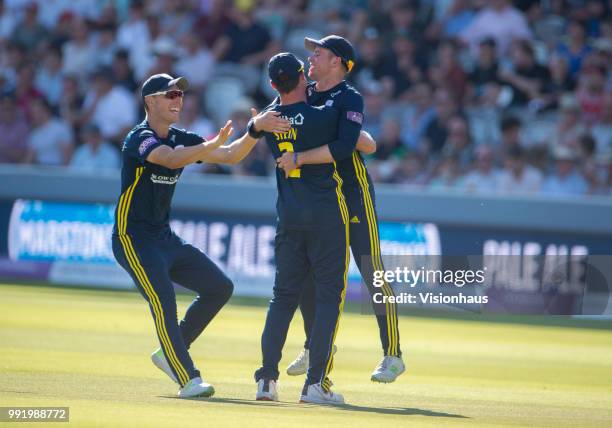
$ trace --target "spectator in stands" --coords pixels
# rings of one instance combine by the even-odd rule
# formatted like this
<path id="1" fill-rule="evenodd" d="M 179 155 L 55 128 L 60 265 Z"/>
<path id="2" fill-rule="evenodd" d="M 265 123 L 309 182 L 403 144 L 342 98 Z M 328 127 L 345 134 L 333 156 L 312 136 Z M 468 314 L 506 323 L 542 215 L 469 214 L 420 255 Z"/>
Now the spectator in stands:
<path id="1" fill-rule="evenodd" d="M 137 44 L 132 44 L 127 46 L 130 50 L 130 63 L 137 79 L 142 81 L 148 75 L 149 71 L 154 65 L 156 61 L 155 50 L 159 50 L 159 45 L 166 43 L 169 39 L 173 41 L 170 36 L 162 33 L 159 17 L 148 13 L 145 20 L 145 34 L 142 40 Z"/>
<path id="2" fill-rule="evenodd" d="M 399 163 L 406 153 L 406 147 L 401 138 L 400 129 L 400 124 L 392 117 L 388 117 L 382 123 L 380 134 L 377 139 L 377 148 L 375 153 L 371 156 L 371 160 L 368 164 L 368 169 L 370 173 L 376 181 L 389 182 L 394 182 L 397 168 Z"/>
<path id="3" fill-rule="evenodd" d="M 25 8 L 23 18 L 15 28 L 11 38 L 13 42 L 24 47 L 28 51 L 33 51 L 47 38 L 48 34 L 47 30 L 38 22 L 38 4 L 34 1 L 30 1 Z"/>
<path id="4" fill-rule="evenodd" d="M 51 45 L 44 53 L 42 65 L 38 69 L 36 73 L 35 80 L 36 88 L 40 90 L 48 101 L 54 106 L 58 105 L 62 94 L 64 74 L 62 70 L 62 53 L 60 48 Z"/>
<path id="5" fill-rule="evenodd" d="M 500 172 L 494 165 L 494 152 L 491 146 L 485 145 L 480 145 L 475 150 L 475 156 L 476 158 L 475 167 L 472 171 L 465 175 L 460 184 L 460 188 L 470 193 L 474 193 L 486 195 L 495 195 L 499 190 L 500 185 L 499 180 L 500 176 Z"/>
<path id="6" fill-rule="evenodd" d="M 427 153 L 434 155 L 439 154 L 448 136 L 448 122 L 451 117 L 457 114 L 458 107 L 450 92 L 446 89 L 440 87 L 435 94 L 435 118 L 430 122 L 426 128 L 424 136 L 424 142 L 422 149 Z"/>
<path id="7" fill-rule="evenodd" d="M 116 147 L 103 140 L 100 130 L 97 125 L 91 123 L 83 126 L 81 134 L 83 142 L 75 151 L 69 164 L 71 168 L 83 171 L 95 172 L 106 169 L 118 169 L 120 165 L 119 153 Z"/>
<path id="8" fill-rule="evenodd" d="M 528 102 L 538 98 L 541 94 L 545 84 L 550 78 L 550 76 L 547 68 L 542 66 L 536 62 L 533 48 L 529 42 L 524 40 L 520 40 L 513 43 L 511 51 L 512 61 L 512 69 L 500 69 L 499 73 L 499 77 L 502 82 L 509 85 L 513 91 L 512 106 L 524 107 Z"/>
<path id="9" fill-rule="evenodd" d="M 547 178 L 543 184 L 541 191 L 543 195 L 552 196 L 583 195 L 587 193 L 588 185 L 586 181 L 576 168 L 577 156 L 574 149 L 566 146 L 561 146 L 556 148 L 554 153 L 555 165 L 554 175 Z"/>
<path id="10" fill-rule="evenodd" d="M 67 165 L 73 150 L 73 134 L 69 126 L 62 120 L 52 115 L 52 109 L 50 104 L 43 98 L 39 98 L 32 101 L 31 108 L 30 118 L 33 128 L 27 140 L 28 152 L 26 158 L 26 163 L 35 163 L 43 165 L 51 165 L 56 166 Z"/>
<path id="11" fill-rule="evenodd" d="M 60 117 L 72 128 L 73 132 L 78 133 L 81 125 L 84 114 L 83 109 L 84 98 L 79 89 L 79 82 L 77 76 L 65 75 L 63 81 L 63 88 L 59 104 L 59 109 Z"/>
<path id="12" fill-rule="evenodd" d="M 3 44 L 9 40 L 14 30 L 18 23 L 18 20 L 16 14 L 11 13 L 6 9 L 5 0 L 0 0 L 0 44 Z"/>
<path id="13" fill-rule="evenodd" d="M 363 128 L 369 132 L 375 140 L 380 136 L 384 110 L 389 103 L 388 94 L 385 90 L 383 84 L 375 80 L 371 80 L 362 86 L 364 102 L 364 108 L 367 113 L 365 116 L 363 123 Z"/>
<path id="14" fill-rule="evenodd" d="M 427 183 L 428 175 L 427 176 L 428 171 L 423 169 L 423 165 L 425 164 L 423 157 L 414 151 L 405 155 L 399 162 L 397 166 L 394 170 L 393 175 L 389 177 L 388 182 L 398 184 L 409 187 L 423 186 Z"/>
<path id="15" fill-rule="evenodd" d="M 530 23 L 536 38 L 540 40 L 550 49 L 554 50 L 557 45 L 559 40 L 565 35 L 566 31 L 568 13 L 565 0 L 552 0 L 547 3 L 533 1 L 528 9 Z"/>
<path id="16" fill-rule="evenodd" d="M 456 37 L 469 27 L 476 15 L 474 11 L 470 6 L 470 0 L 453 0 L 451 6 L 445 15 L 442 20 L 443 34 L 448 37 Z"/>
<path id="17" fill-rule="evenodd" d="M 96 124 L 100 129 L 104 138 L 110 142 L 118 145 L 123 139 L 136 120 L 136 105 L 132 94 L 122 87 L 115 84 L 113 79 L 112 70 L 107 68 L 102 68 L 97 70 L 93 77 L 91 88 L 86 95 L 83 106 L 86 112 L 83 118 L 84 123 L 90 121 Z"/>
<path id="18" fill-rule="evenodd" d="M 162 10 L 154 14 L 161 16 L 160 24 L 161 24 L 162 33 L 171 35 L 178 40 L 191 32 L 191 29 L 195 20 L 195 15 L 189 2 L 182 0 L 164 0 L 162 3 Z"/>
<path id="19" fill-rule="evenodd" d="M 417 12 L 418 6 L 414 1 L 408 0 L 400 0 L 393 8 L 388 11 L 392 26 L 385 29 L 390 30 L 386 37 L 390 38 L 397 34 L 405 34 L 417 39 L 420 39 L 423 30 L 417 18 Z"/>
<path id="20" fill-rule="evenodd" d="M 396 69 L 393 82 L 393 96 L 400 101 L 407 101 L 410 97 L 410 90 L 412 86 L 417 84 L 423 80 L 422 71 L 417 64 L 415 60 L 415 51 L 416 53 L 415 41 L 406 34 L 396 34 L 393 43 L 393 53 L 396 63 Z"/>
<path id="21" fill-rule="evenodd" d="M 52 31 L 49 36 L 48 42 L 50 46 L 54 46 L 59 47 L 61 50 L 65 44 L 72 38 L 72 24 L 77 15 L 70 11 L 66 11 L 62 13 L 58 19 L 56 26 L 52 28 Z"/>
<path id="22" fill-rule="evenodd" d="M 585 65 L 580 73 L 578 81 L 578 87 L 576 91 L 576 96 L 582 112 L 583 119 L 586 124 L 591 125 L 598 123 L 601 119 L 604 108 L 604 99 L 606 92 L 606 76 L 607 72 L 603 65 L 585 63 Z M 610 87 L 608 91 L 612 90 Z"/>
<path id="23" fill-rule="evenodd" d="M 365 87 L 372 84 L 373 81 L 381 83 L 386 93 L 391 94 L 393 90 L 395 77 L 397 73 L 396 62 L 395 58 L 389 54 L 389 49 L 383 45 L 383 41 L 378 32 L 375 28 L 371 27 L 366 30 L 363 38 L 359 46 L 360 56 L 357 58 L 355 67 L 351 73 L 351 79 L 357 83 L 360 87 Z"/>
<path id="24" fill-rule="evenodd" d="M 603 175 L 595 155 L 596 151 L 596 141 L 590 134 L 585 134 L 579 137 L 578 142 L 573 145 L 578 147 L 577 155 L 578 163 L 581 174 L 588 184 L 587 194 L 601 194 L 603 191 L 603 183 L 605 176 Z"/>
<path id="25" fill-rule="evenodd" d="M 560 107 L 560 114 L 557 126 L 554 134 L 550 140 L 549 140 L 552 145 L 551 149 L 561 146 L 570 146 L 577 141 L 578 137 L 586 133 L 587 129 L 581 122 L 581 114 L 580 107 L 576 99 L 573 95 L 567 94 L 561 98 Z M 577 147 L 572 148 L 577 149 Z"/>
<path id="26" fill-rule="evenodd" d="M 9 42 L 5 45 L 0 47 L 4 47 L 4 49 L 0 50 L 0 91 L 14 91 L 18 80 L 18 70 L 22 64 L 26 62 L 28 54 L 27 50 L 22 46 L 17 43 Z"/>
<path id="27" fill-rule="evenodd" d="M 65 43 L 63 47 L 63 71 L 68 74 L 72 74 L 77 76 L 84 81 L 89 73 L 95 70 L 98 64 L 98 60 L 96 48 L 92 42 L 88 25 L 81 17 L 75 17 L 72 23 L 71 40 Z"/>
<path id="28" fill-rule="evenodd" d="M 525 194 L 534 194 L 540 192 L 542 184 L 543 178 L 542 174 L 536 169 L 531 166 L 526 164 L 526 155 L 524 150 L 519 144 L 509 149 L 504 161 L 504 168 L 499 175 L 499 191 L 503 194 L 512 194 L 516 195 Z"/>
<path id="29" fill-rule="evenodd" d="M 128 19 L 120 24 L 117 33 L 117 43 L 119 47 L 126 49 L 130 52 L 130 64 L 136 71 L 136 66 L 142 64 L 143 60 L 147 59 L 148 54 L 150 47 L 151 40 L 149 30 L 145 18 L 145 12 L 143 0 L 134 0 L 130 2 Z M 137 76 L 142 77 L 146 72 L 146 68 L 141 75 L 136 72 Z M 138 43 L 133 42 L 138 39 Z M 149 67 L 148 63 L 145 68 Z"/>
<path id="30" fill-rule="evenodd" d="M 176 42 L 168 36 L 164 35 L 157 38 L 157 40 L 152 44 L 153 61 L 152 66 L 145 75 L 161 74 L 165 73 L 173 76 L 177 74 L 175 69 L 175 65 L 180 55 L 180 51 L 176 48 Z"/>
<path id="31" fill-rule="evenodd" d="M 245 0 L 234 4 L 229 15 L 230 21 L 223 36 L 216 41 L 213 51 L 217 59 L 221 63 L 218 72 L 222 74 L 235 76 L 242 79 L 248 92 L 253 93 L 260 82 L 260 66 L 266 62 L 279 48 L 276 42 L 274 42 L 266 28 L 255 21 L 253 14 L 254 0 Z"/>
<path id="32" fill-rule="evenodd" d="M 556 52 L 568 62 L 570 76 L 575 79 L 581 68 L 582 63 L 584 59 L 591 51 L 591 47 L 587 44 L 586 33 L 586 29 L 583 23 L 575 19 L 569 22 L 567 30 L 567 41 L 559 43 Z"/>
<path id="33" fill-rule="evenodd" d="M 225 0 L 212 0 L 207 4 L 201 1 L 201 8 L 199 17 L 192 28 L 192 32 L 197 33 L 207 48 L 211 49 L 215 46 L 218 39 L 224 35 L 230 23 Z M 220 56 L 220 52 L 213 52 L 217 60 Z"/>
<path id="34" fill-rule="evenodd" d="M 568 93 L 573 91 L 575 87 L 574 79 L 570 76 L 567 61 L 562 57 L 556 54 L 551 56 L 548 65 L 550 79 L 545 82 L 543 87 L 542 110 L 555 109 L 559 107 L 559 103 L 563 94 Z"/>
<path id="35" fill-rule="evenodd" d="M 431 190 L 441 190 L 450 191 L 457 190 L 461 185 L 461 177 L 459 161 L 458 157 L 451 154 L 444 154 L 435 168 L 434 174 L 428 185 Z"/>
<path id="36" fill-rule="evenodd" d="M 442 86 L 446 86 L 452 94 L 453 98 L 459 102 L 463 101 L 466 90 L 467 81 L 467 77 L 462 67 L 458 61 L 458 53 L 455 43 L 451 40 L 445 40 L 440 45 L 437 52 L 437 64 L 439 68 L 442 81 Z"/>
<path id="37" fill-rule="evenodd" d="M 609 91 L 605 94 L 604 99 L 603 108 L 600 121 L 591 128 L 591 132 L 596 141 L 596 150 L 598 154 L 608 153 L 612 153 L 612 91 Z"/>
<path id="38" fill-rule="evenodd" d="M 35 64 L 29 61 L 21 64 L 18 69 L 17 74 L 17 82 L 15 90 L 15 94 L 18 107 L 27 114 L 29 114 L 32 102 L 43 97 L 42 93 L 37 89 L 34 83 L 35 77 Z"/>
<path id="39" fill-rule="evenodd" d="M 433 121 L 436 116 L 436 111 L 433 105 L 432 98 L 432 88 L 427 82 L 421 82 L 414 85 L 410 91 L 410 102 L 404 113 L 401 121 L 402 125 L 401 135 L 403 141 L 410 150 L 418 150 L 424 137 L 429 124 Z"/>
<path id="40" fill-rule="evenodd" d="M 113 77 L 118 86 L 121 86 L 131 93 L 134 93 L 138 88 L 138 83 L 137 83 L 132 69 L 129 62 L 129 54 L 127 50 L 123 49 L 118 49 L 115 54 L 112 64 Z"/>
<path id="41" fill-rule="evenodd" d="M 179 59 L 176 64 L 175 69 L 178 75 L 186 77 L 189 81 L 191 90 L 202 90 L 213 74 L 216 62 L 214 57 L 209 49 L 201 43 L 199 36 L 195 33 L 191 32 L 186 34 L 182 38 L 182 45 L 186 52 Z"/>
<path id="42" fill-rule="evenodd" d="M 488 38 L 480 42 L 478 52 L 477 61 L 476 65 L 468 77 L 470 87 L 469 91 L 471 95 L 470 99 L 477 104 L 486 103 L 486 96 L 489 91 L 488 88 L 493 85 L 497 86 L 500 82 L 498 75 L 498 63 L 496 51 L 496 45 L 494 39 Z"/>
<path id="43" fill-rule="evenodd" d="M 605 177 L 602 181 L 602 195 L 612 196 L 612 152 L 607 152 L 600 157 L 600 161 L 602 165 L 605 170 Z"/>
<path id="44" fill-rule="evenodd" d="M 471 141 L 468 123 L 462 116 L 457 115 L 450 118 L 447 125 L 447 137 L 442 148 L 442 152 L 448 156 L 456 158 L 458 163 L 459 169 L 461 173 L 465 173 L 471 165 L 473 156 L 473 146 Z"/>
<path id="45" fill-rule="evenodd" d="M 116 27 L 112 24 L 107 24 L 100 27 L 96 35 L 95 46 L 97 61 L 96 65 L 108 67 L 112 64 L 115 58 L 115 54 L 119 48 L 118 48 L 116 40 Z"/>
<path id="46" fill-rule="evenodd" d="M 510 45 L 514 40 L 523 39 L 531 40 L 532 35 L 525 18 L 523 14 L 512 6 L 510 0 L 489 0 L 485 8 L 479 11 L 471 23 L 460 35 L 462 40 L 472 46 L 474 50 L 481 41 L 487 38 L 493 38 L 496 42 L 499 54 L 504 56 L 508 52 Z"/>
<path id="47" fill-rule="evenodd" d="M 24 115 L 22 111 L 16 108 L 16 101 L 14 95 L 10 93 L 4 93 L 0 95 L 0 163 L 19 163 L 24 161 L 27 149 L 26 141 L 28 136 L 29 128 Z"/>

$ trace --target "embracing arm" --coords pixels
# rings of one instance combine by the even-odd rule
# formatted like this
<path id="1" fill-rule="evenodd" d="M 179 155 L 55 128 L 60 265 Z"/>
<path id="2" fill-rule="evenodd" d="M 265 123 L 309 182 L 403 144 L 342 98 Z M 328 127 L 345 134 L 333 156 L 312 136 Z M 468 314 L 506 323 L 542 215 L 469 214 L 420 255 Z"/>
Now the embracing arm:
<path id="1" fill-rule="evenodd" d="M 319 147 L 302 152 L 296 153 L 285 153 L 277 159 L 277 166 L 285 171 L 286 175 L 294 169 L 306 164 L 316 164 L 331 163 L 335 161 L 329 145 L 324 145 Z M 356 150 L 366 154 L 373 154 L 376 150 L 376 142 L 367 131 L 361 130 L 356 146 Z"/>

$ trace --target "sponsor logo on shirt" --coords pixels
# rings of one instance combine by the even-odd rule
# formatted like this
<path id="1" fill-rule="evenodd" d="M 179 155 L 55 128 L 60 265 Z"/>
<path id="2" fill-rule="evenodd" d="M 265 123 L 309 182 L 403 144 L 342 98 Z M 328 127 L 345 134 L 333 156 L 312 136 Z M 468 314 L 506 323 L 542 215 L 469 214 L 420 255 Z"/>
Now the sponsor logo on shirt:
<path id="1" fill-rule="evenodd" d="M 300 113 L 296 114 L 298 115 L 291 117 L 283 116 L 281 117 L 289 121 L 291 125 L 302 125 L 304 121 L 304 118 L 302 114 Z"/>
<path id="2" fill-rule="evenodd" d="M 325 102 L 325 106 L 330 107 L 332 106 L 334 101 L 332 100 L 328 100 Z"/>
<path id="3" fill-rule="evenodd" d="M 359 124 L 362 125 L 363 120 L 363 116 L 362 114 L 358 112 L 348 111 L 347 114 L 347 119 L 354 122 Z"/>
<path id="4" fill-rule="evenodd" d="M 140 155 L 143 155 L 149 147 L 157 143 L 157 141 L 155 137 L 150 137 L 141 142 L 141 143 L 138 149 Z"/>
<path id="5" fill-rule="evenodd" d="M 332 98 L 338 95 L 343 91 L 339 90 L 337 91 L 330 94 L 330 95 Z"/>
<path id="6" fill-rule="evenodd" d="M 174 176 L 164 176 L 155 174 L 151 174 L 151 181 L 154 183 L 160 184 L 173 185 L 177 182 L 180 175 L 181 174 L 178 174 Z"/>

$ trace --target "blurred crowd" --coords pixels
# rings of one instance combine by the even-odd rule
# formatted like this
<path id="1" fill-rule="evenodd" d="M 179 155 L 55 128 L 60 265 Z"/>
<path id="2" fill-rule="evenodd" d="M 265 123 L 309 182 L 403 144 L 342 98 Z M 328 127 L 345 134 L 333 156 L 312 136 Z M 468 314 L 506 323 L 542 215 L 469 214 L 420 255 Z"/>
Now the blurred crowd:
<path id="1" fill-rule="evenodd" d="M 366 161 L 374 181 L 439 190 L 490 194 L 612 195 L 612 1 L 600 0 L 111 0 L 0 0 L 0 163 L 33 163 L 43 165 L 63 165 L 93 172 L 120 167 L 119 149 L 126 132 L 144 117 L 139 89 L 146 76 L 161 72 L 186 76 L 190 81 L 179 126 L 211 138 L 226 119 L 232 118 L 237 136 L 243 132 L 252 106 L 264 107 L 275 95 L 269 85 L 265 66 L 272 55 L 285 49 L 307 59 L 303 38 L 339 34 L 353 41 L 358 59 L 349 80 L 365 96 L 365 127 L 378 142 L 378 151 Z M 259 144 L 245 162 L 235 166 L 195 165 L 185 169 L 190 174 L 208 173 L 271 176 L 275 169 L 265 145 Z"/>

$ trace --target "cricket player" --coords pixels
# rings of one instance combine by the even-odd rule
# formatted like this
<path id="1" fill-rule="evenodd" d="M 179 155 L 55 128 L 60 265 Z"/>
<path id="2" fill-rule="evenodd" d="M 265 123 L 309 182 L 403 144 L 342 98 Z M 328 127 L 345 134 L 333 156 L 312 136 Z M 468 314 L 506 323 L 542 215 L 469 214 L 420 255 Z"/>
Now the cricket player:
<path id="1" fill-rule="evenodd" d="M 262 367 L 255 372 L 255 379 L 258 384 L 256 400 L 278 401 L 277 382 L 279 375 L 278 366 L 290 323 L 299 301 L 306 278 L 312 273 L 314 279 L 316 307 L 310 343 L 311 355 L 305 383 L 301 395 L 300 402 L 327 404 L 339 404 L 344 402 L 342 395 L 332 392 L 329 377 L 333 356 L 332 349 L 344 303 L 349 259 L 348 226 L 348 210 L 341 190 L 341 181 L 332 162 L 295 169 L 288 175 L 278 169 L 276 175 L 278 194 L 277 205 L 278 223 L 275 241 L 276 274 L 273 292 L 262 337 Z M 279 158 L 283 152 L 294 154 L 332 141 L 337 136 L 338 112 L 334 109 L 313 107 L 306 104 L 306 80 L 302 63 L 291 53 L 280 53 L 271 59 L 268 67 L 271 84 L 280 94 L 280 103 L 270 106 L 291 124 L 291 131 L 282 133 L 258 133 L 256 124 L 249 124 L 249 130 L 257 137 L 263 135 L 274 157 Z"/>
<path id="2" fill-rule="evenodd" d="M 312 106 L 330 106 L 339 110 L 339 133 L 335 143 L 308 150 L 298 150 L 296 155 L 286 154 L 279 159 L 278 166 L 288 172 L 307 165 L 335 162 L 338 173 L 343 182 L 342 189 L 348 205 L 350 221 L 350 244 L 353 256 L 371 295 L 376 291 L 373 286 L 373 270 L 383 270 L 373 184 L 362 156 L 355 148 L 363 120 L 364 106 L 362 95 L 345 81 L 345 76 L 354 67 L 355 55 L 352 45 L 344 38 L 335 35 L 331 35 L 319 40 L 305 38 L 305 47 L 313 53 L 309 58 L 310 65 L 308 76 L 314 81 L 307 86 L 307 101 Z M 383 358 L 371 375 L 371 381 L 391 383 L 406 370 L 401 355 L 396 303 L 374 304 L 383 352 Z M 305 374 L 311 352 L 310 339 L 315 313 L 315 300 L 312 286 L 306 286 L 300 302 L 306 336 L 305 346 L 299 356 L 286 368 L 289 375 Z M 386 282 L 380 291 L 389 296 L 394 292 Z"/>
<path id="3" fill-rule="evenodd" d="M 184 166 L 196 162 L 235 163 L 243 159 L 258 141 L 246 134 L 228 146 L 223 146 L 233 131 L 231 120 L 227 122 L 213 140 L 205 141 L 201 136 L 170 126 L 179 121 L 184 92 L 189 85 L 184 77 L 174 78 L 166 74 L 156 74 L 147 79 L 141 90 L 146 116 L 145 120 L 133 128 L 126 136 L 122 149 L 121 193 L 118 201 L 112 238 L 113 252 L 119 264 L 126 270 L 149 305 L 161 347 L 151 355 L 153 363 L 181 386 L 177 394 L 182 398 L 214 395 L 214 387 L 203 380 L 188 352 L 189 347 L 229 299 L 233 290 L 232 282 L 202 251 L 180 239 L 169 227 L 170 206 L 176 184 Z M 175 294 L 172 281 L 196 292 L 197 296 L 187 310 L 183 319 L 178 324 Z M 256 116 L 253 120 L 260 128 L 284 132 L 290 129 L 274 112 Z"/>

